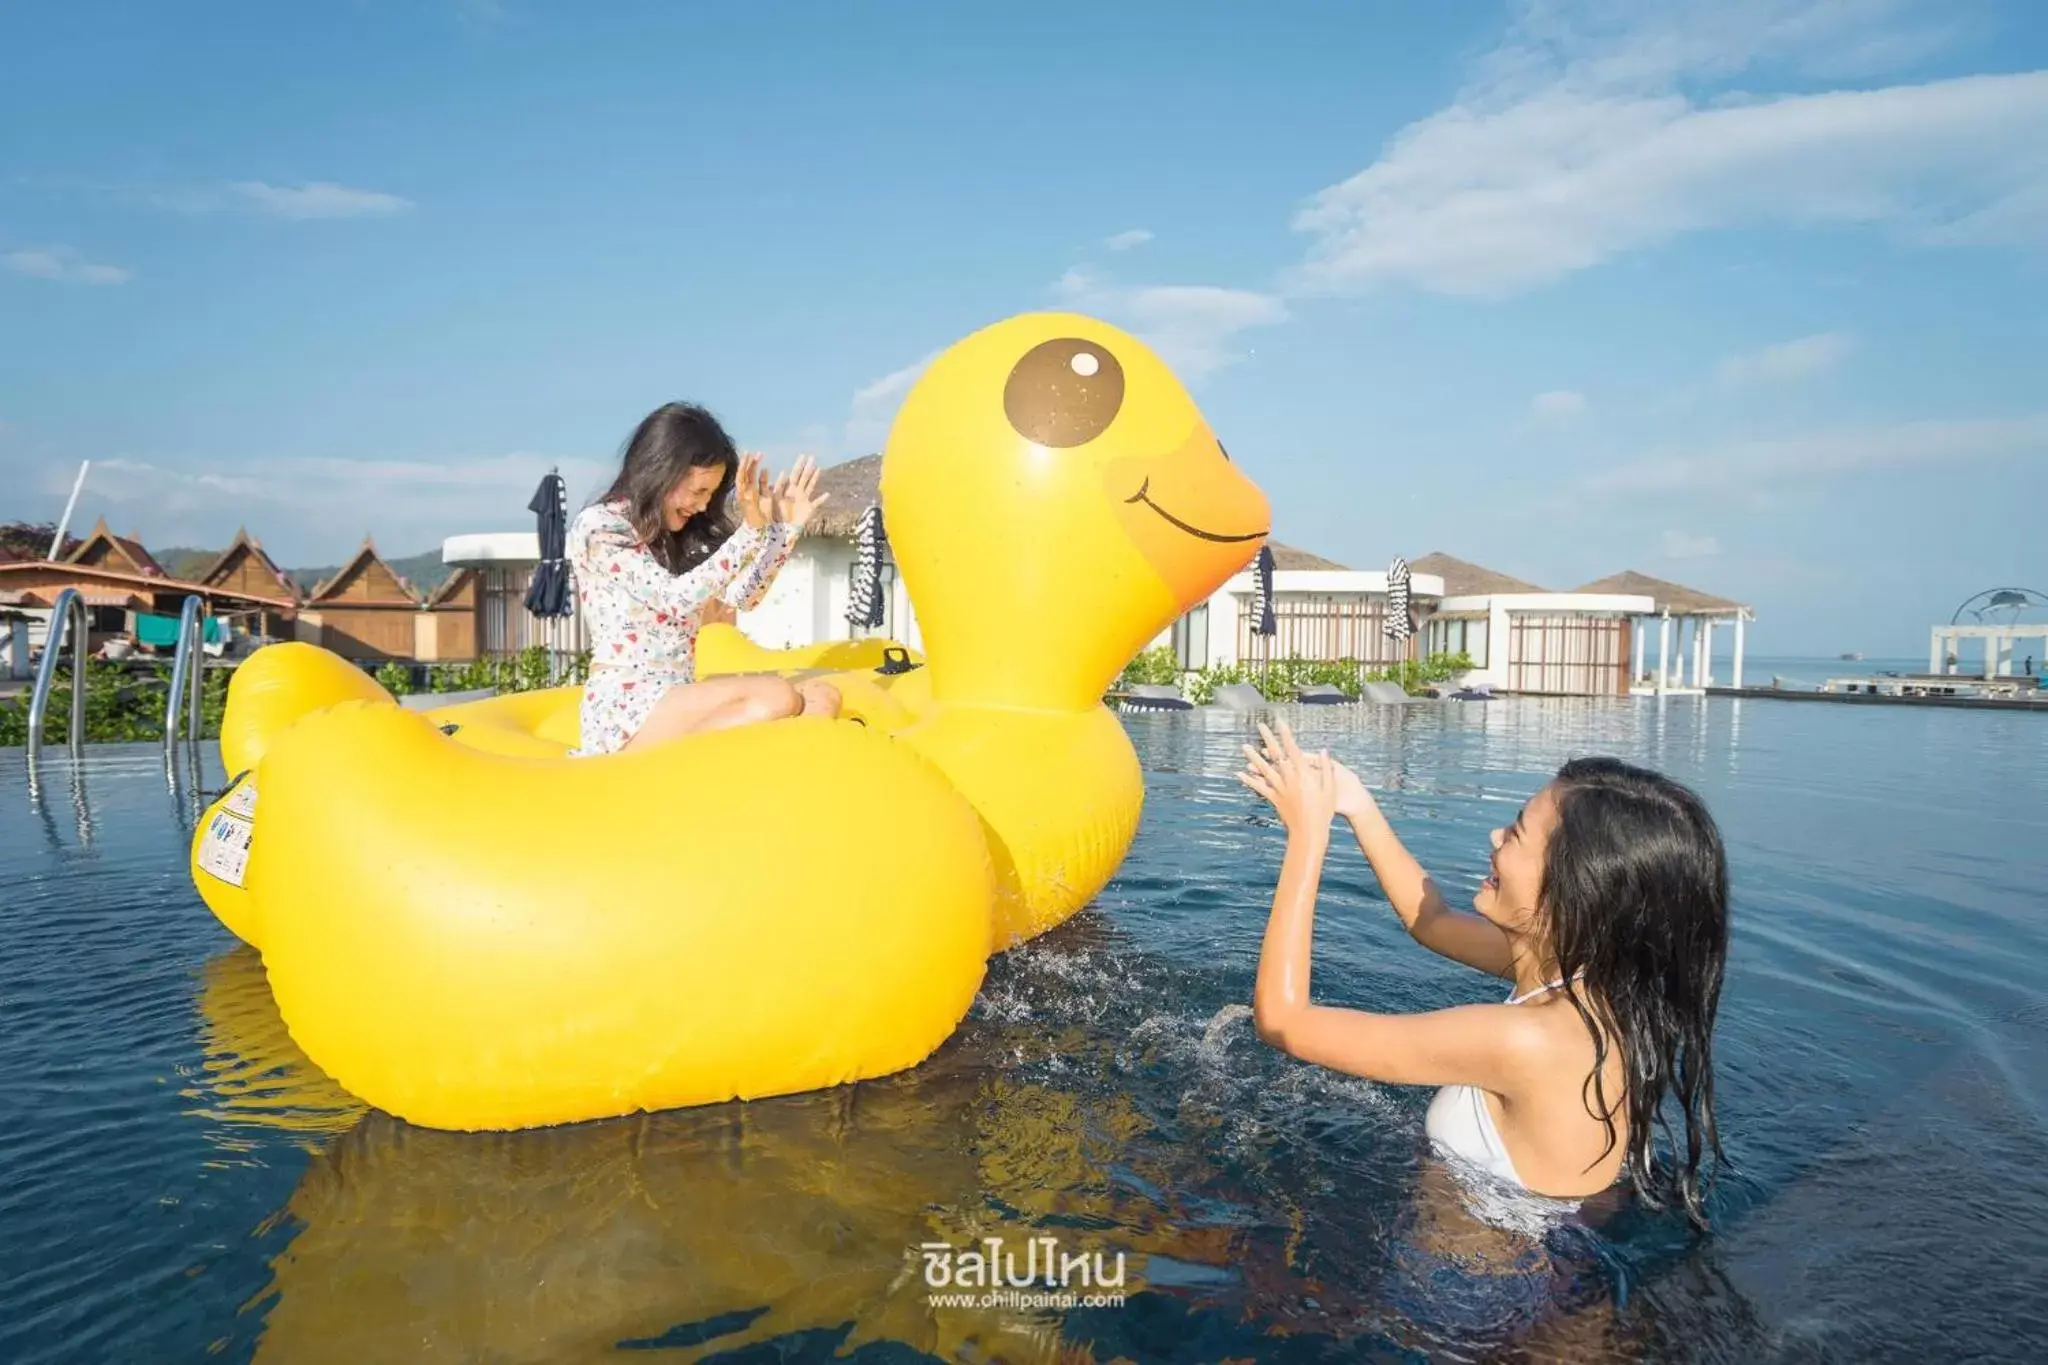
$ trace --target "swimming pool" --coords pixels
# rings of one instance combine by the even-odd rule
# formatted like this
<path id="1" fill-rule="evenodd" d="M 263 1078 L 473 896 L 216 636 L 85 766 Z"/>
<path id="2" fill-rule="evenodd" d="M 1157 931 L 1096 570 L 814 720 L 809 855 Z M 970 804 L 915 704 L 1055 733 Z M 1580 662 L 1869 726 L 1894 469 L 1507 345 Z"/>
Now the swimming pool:
<path id="1" fill-rule="evenodd" d="M 1487 834 L 1569 754 L 1606 751 L 1658 765 L 1705 791 L 1731 843 L 1736 939 L 1717 1044 L 1720 1120 L 1735 1168 L 1714 1193 L 1717 1234 L 1697 1242 L 1672 1220 L 1626 1209 L 1600 1227 L 1538 1225 L 1450 1179 L 1420 1137 L 1427 1092 L 1341 1079 L 1280 1058 L 1254 1040 L 1245 1012 L 1282 836 L 1232 778 L 1247 720 L 1210 711 L 1129 718 L 1149 778 L 1146 820 L 1132 855 L 1097 907 L 995 966 L 966 1027 L 917 1072 L 832 1093 L 508 1135 L 429 1133 L 363 1110 L 297 1057 L 269 1001 L 258 960 L 216 927 L 184 872 L 191 806 L 151 746 L 93 749 L 79 771 L 49 760 L 32 795 L 17 750 L 0 767 L 0 1360 L 548 1361 L 659 1359 L 1476 1359 L 1520 1352 L 1574 1360 L 2040 1359 L 2048 1334 L 2039 1270 L 2048 1257 L 2048 725 L 2039 716 L 1675 698 L 1301 709 L 1294 722 L 1368 775 L 1409 844 L 1460 895 L 1482 876 Z M 1319 998 L 1409 1009 L 1498 997 L 1497 985 L 1410 944 L 1348 841 L 1333 859 L 1317 933 Z M 921 1245 L 967 1249 L 998 1236 L 1021 1268 L 1027 1238 L 1127 1255 L 1122 1306 L 1042 1310 L 933 1307 Z"/>

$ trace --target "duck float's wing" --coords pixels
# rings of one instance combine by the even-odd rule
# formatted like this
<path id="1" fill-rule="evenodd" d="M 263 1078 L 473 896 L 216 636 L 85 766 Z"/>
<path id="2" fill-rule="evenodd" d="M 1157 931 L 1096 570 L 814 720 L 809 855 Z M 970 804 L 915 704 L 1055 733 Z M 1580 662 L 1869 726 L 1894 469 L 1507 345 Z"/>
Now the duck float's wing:
<path id="1" fill-rule="evenodd" d="M 586 759 L 530 759 L 483 753 L 443 734 L 427 717 L 393 707 L 351 704 L 312 714 L 278 739 L 264 759 L 261 821 L 246 879 L 262 909 L 264 962 L 282 1015 L 307 1056 L 358 1098 L 422 1126 L 461 1129 L 525 1127 L 818 1088 L 905 1069 L 926 1057 L 960 1022 L 984 974 L 994 890 L 987 849 L 974 811 L 939 772 L 906 749 L 860 727 L 801 721 L 720 731 L 648 750 Z"/>

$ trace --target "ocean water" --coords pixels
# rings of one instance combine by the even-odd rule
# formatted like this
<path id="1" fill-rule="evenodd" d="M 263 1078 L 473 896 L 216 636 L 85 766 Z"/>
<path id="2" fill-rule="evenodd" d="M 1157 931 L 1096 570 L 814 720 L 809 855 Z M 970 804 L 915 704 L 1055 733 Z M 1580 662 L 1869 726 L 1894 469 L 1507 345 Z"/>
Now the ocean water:
<path id="1" fill-rule="evenodd" d="M 17 751 L 0 763 L 0 1361 L 331 1362 L 1337 1360 L 2021 1361 L 2048 1358 L 2048 952 L 2048 721 L 2038 715 L 1674 698 L 1298 709 L 1295 724 L 1364 772 L 1415 852 L 1458 895 L 1483 875 L 1488 834 L 1569 755 L 1605 751 L 1659 766 L 1703 790 L 1731 844 L 1735 943 L 1716 1045 L 1718 1110 L 1731 1165 L 1715 1185 L 1710 1236 L 1622 1199 L 1600 1219 L 1563 1219 L 1455 1176 L 1422 1138 L 1427 1092 L 1341 1077 L 1279 1057 L 1252 1036 L 1246 1006 L 1283 835 L 1232 778 L 1249 721 L 1209 711 L 1128 718 L 1149 781 L 1145 823 L 1127 864 L 1096 905 L 1039 942 L 997 960 L 965 1026 L 911 1073 L 822 1094 L 505 1135 L 437 1134 L 365 1110 L 297 1054 L 269 1000 L 259 960 L 213 923 L 184 871 L 195 784 L 151 747 L 94 749 L 80 767 L 48 759 L 32 787 Z M 1321 1000 L 1406 1011 L 1499 997 L 1499 986 L 1409 942 L 1353 847 L 1339 843 L 1318 918 L 1316 981 Z M 921 1244 L 968 1248 L 999 1236 L 1020 1264 L 1029 1238 L 1125 1258 L 1121 1305 L 945 1307 L 929 1300 Z"/>

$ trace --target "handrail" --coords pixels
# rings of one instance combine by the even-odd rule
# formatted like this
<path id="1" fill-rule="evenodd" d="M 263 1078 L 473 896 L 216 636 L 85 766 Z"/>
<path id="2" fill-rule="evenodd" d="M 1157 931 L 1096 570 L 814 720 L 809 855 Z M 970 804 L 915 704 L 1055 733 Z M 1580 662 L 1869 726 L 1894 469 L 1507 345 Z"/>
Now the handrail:
<path id="1" fill-rule="evenodd" d="M 185 599 L 180 617 L 169 696 L 167 700 L 164 725 L 164 743 L 168 750 L 177 738 L 179 705 L 182 697 L 186 704 L 188 737 L 195 741 L 200 738 L 202 726 L 202 682 L 204 667 L 203 635 L 206 603 L 200 596 L 192 595 Z"/>
<path id="2" fill-rule="evenodd" d="M 52 608 L 28 712 L 27 757 L 32 764 L 40 751 L 49 698 L 55 679 L 57 660 L 69 628 L 73 645 L 71 712 L 68 747 L 76 754 L 83 742 L 84 728 L 88 623 L 85 601 L 76 588 L 66 588 L 59 594 Z"/>

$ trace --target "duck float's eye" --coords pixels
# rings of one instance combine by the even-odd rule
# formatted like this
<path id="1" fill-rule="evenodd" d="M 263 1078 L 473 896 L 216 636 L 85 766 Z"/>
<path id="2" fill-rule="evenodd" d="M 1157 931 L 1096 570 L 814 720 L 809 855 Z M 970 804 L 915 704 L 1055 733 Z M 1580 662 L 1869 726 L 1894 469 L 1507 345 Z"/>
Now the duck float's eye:
<path id="1" fill-rule="evenodd" d="M 1029 441 L 1048 447 L 1067 448 L 1082 445 L 1100 435 L 1118 415 L 1124 394 L 1124 374 L 1115 356 L 1097 343 L 1074 338 L 1062 338 L 1043 343 L 1026 354 L 1011 371 L 1004 393 L 1005 413 L 1014 429 Z"/>

